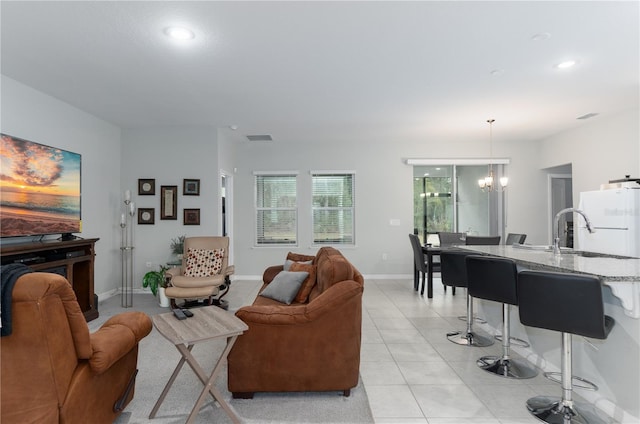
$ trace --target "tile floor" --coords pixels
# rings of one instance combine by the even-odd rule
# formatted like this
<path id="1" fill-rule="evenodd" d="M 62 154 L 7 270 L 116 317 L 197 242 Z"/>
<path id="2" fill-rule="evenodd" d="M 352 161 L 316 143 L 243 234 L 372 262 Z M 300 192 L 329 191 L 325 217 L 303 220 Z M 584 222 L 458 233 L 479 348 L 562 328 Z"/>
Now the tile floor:
<path id="1" fill-rule="evenodd" d="M 434 277 L 434 296 L 430 300 L 412 290 L 412 280 L 366 280 L 363 304 L 363 331 L 361 355 L 361 374 L 376 423 L 439 424 L 511 424 L 540 423 L 529 415 L 524 402 L 532 396 L 541 395 L 561 396 L 560 387 L 541 376 L 526 380 L 511 380 L 492 375 L 478 368 L 475 363 L 479 356 L 500 354 L 502 346 L 498 343 L 486 348 L 473 348 L 454 344 L 446 339 L 446 332 L 464 329 L 466 324 L 457 317 L 466 313 L 466 292 L 460 289 L 454 297 L 449 290 L 445 293 L 438 279 Z"/>
<path id="2" fill-rule="evenodd" d="M 381 424 L 528 424 L 541 423 L 530 416 L 524 404 L 527 398 L 538 395 L 561 396 L 560 386 L 540 376 L 526 380 L 510 380 L 488 374 L 477 367 L 475 361 L 479 356 L 500 354 L 501 350 L 499 342 L 488 348 L 473 348 L 456 345 L 448 341 L 445 334 L 453 330 L 464 330 L 466 323 L 456 318 L 466 313 L 466 293 L 460 289 L 454 297 L 449 290 L 445 294 L 438 278 L 434 278 L 434 295 L 431 300 L 421 296 L 412 289 L 413 281 L 405 279 L 391 280 L 366 279 L 363 301 L 363 323 L 360 371 L 375 422 Z M 259 281 L 234 281 L 228 297 L 231 312 L 253 301 L 261 285 Z M 150 295 L 136 295 L 136 306 L 146 305 L 150 313 L 165 312 Z M 92 331 L 96 329 L 111 315 L 122 311 L 118 308 L 111 308 L 101 312 L 98 319 L 89 323 Z"/>

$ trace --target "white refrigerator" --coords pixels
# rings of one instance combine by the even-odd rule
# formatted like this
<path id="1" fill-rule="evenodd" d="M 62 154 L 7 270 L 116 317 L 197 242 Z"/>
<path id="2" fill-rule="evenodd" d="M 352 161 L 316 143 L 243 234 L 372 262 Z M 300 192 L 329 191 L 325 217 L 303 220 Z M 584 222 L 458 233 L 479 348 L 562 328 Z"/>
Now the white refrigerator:
<path id="1" fill-rule="evenodd" d="M 640 257 L 640 189 L 632 188 L 614 188 L 580 193 L 580 199 L 579 208 L 586 214 L 595 230 L 595 233 L 589 233 L 586 228 L 585 223 L 582 217 L 577 217 L 577 233 L 576 248 L 580 250 L 635 257 Z"/>

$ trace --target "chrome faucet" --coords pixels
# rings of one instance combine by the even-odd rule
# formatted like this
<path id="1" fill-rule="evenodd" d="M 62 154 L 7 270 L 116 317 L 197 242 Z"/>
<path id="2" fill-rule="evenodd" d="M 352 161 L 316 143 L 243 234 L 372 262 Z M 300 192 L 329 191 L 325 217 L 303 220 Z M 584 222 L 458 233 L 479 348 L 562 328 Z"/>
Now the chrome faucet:
<path id="1" fill-rule="evenodd" d="M 554 255 L 560 255 L 561 253 L 559 245 L 560 238 L 559 231 L 559 224 L 560 216 L 566 213 L 574 212 L 580 214 L 584 218 L 586 225 L 587 230 L 591 233 L 595 233 L 595 229 L 592 226 L 589 219 L 585 213 L 581 210 L 573 208 L 566 208 L 559 211 L 555 216 L 553 227 L 554 242 L 553 243 L 553 251 Z"/>

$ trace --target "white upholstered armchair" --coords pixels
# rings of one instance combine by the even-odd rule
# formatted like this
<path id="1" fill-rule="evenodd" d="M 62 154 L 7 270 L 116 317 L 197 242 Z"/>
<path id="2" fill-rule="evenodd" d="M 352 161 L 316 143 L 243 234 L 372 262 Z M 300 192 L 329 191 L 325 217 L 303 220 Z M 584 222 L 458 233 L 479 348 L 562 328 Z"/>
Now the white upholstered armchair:
<path id="1" fill-rule="evenodd" d="M 228 264 L 229 250 L 229 237 L 187 237 L 184 242 L 184 254 L 181 266 L 171 268 L 164 273 L 169 280 L 169 284 L 165 292 L 167 297 L 171 299 L 171 308 L 177 308 L 176 299 L 184 299 L 185 303 L 181 306 L 187 307 L 200 302 L 204 299 L 210 305 L 216 305 L 224 308 L 228 306 L 227 302 L 221 299 L 229 289 L 230 281 L 229 276 L 234 273 L 234 266 Z"/>

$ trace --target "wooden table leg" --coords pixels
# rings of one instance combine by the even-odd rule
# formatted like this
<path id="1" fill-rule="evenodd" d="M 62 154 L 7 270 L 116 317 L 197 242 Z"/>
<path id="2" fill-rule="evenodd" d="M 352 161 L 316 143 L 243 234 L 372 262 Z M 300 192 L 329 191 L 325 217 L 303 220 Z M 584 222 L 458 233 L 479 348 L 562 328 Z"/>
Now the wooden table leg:
<path id="1" fill-rule="evenodd" d="M 159 408 L 163 402 L 169 390 L 176 378 L 185 362 L 185 358 L 183 354 L 182 357 L 173 372 L 162 393 L 153 408 L 149 416 L 150 419 L 154 418 Z M 193 344 L 187 348 L 189 351 L 193 348 Z"/>
<path id="2" fill-rule="evenodd" d="M 231 419 L 234 424 L 240 424 L 241 422 L 234 410 L 224 400 L 221 394 L 214 385 L 215 379 L 225 363 L 228 355 L 230 351 L 237 339 L 238 335 L 227 338 L 227 344 L 216 364 L 209 378 L 203 381 L 205 387 L 203 389 L 186 422 L 188 424 L 192 423 L 197 415 L 204 400 L 208 393 L 211 393 L 214 398 L 220 405 Z M 188 352 L 186 360 L 200 378 L 203 371 L 192 355 Z M 200 371 L 196 371 L 197 367 Z"/>

